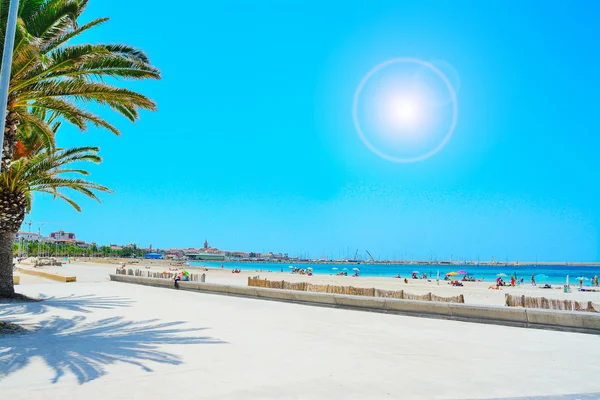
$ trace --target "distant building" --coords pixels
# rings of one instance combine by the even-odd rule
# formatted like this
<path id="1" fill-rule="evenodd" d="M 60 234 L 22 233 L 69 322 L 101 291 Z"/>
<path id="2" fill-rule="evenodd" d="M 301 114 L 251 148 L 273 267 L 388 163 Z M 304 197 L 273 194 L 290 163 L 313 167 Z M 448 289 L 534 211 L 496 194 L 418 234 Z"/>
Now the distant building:
<path id="1" fill-rule="evenodd" d="M 60 230 L 56 232 L 52 232 L 50 235 L 50 238 L 56 241 L 63 240 L 76 240 L 76 236 L 74 233 L 70 232 L 66 232 L 62 230 Z"/>
<path id="2" fill-rule="evenodd" d="M 208 249 L 209 247 L 208 241 L 205 239 L 204 244 L 204 249 Z"/>
<path id="3" fill-rule="evenodd" d="M 61 245 L 62 244 L 69 244 L 76 245 L 76 242 L 78 242 L 74 239 L 57 239 L 53 241 L 55 242 L 53 243 Z"/>
<path id="4" fill-rule="evenodd" d="M 171 257 L 175 257 L 178 258 L 183 257 L 184 253 L 183 250 L 175 248 L 171 248 L 173 249 L 168 249 L 166 252 L 167 255 Z"/>
<path id="5" fill-rule="evenodd" d="M 186 256 L 190 259 L 188 260 L 197 261 L 228 261 L 227 257 L 223 254 L 203 253 L 187 253 Z"/>
<path id="6" fill-rule="evenodd" d="M 19 242 L 22 238 L 25 241 L 38 241 L 45 242 L 50 241 L 50 239 L 39 234 L 35 233 L 20 231 L 15 235 L 15 242 Z"/>
<path id="7" fill-rule="evenodd" d="M 159 253 L 146 253 L 144 256 L 144 258 L 149 259 L 162 259 L 163 257 L 163 255 Z"/>
<path id="8" fill-rule="evenodd" d="M 225 255 L 229 257 L 236 258 L 248 258 L 248 253 L 244 252 L 239 252 L 235 251 L 237 252 L 225 252 Z"/>
<path id="9" fill-rule="evenodd" d="M 73 239 L 57 239 L 52 241 L 54 242 L 52 243 L 59 245 L 73 245 L 81 248 L 85 248 L 86 249 L 91 247 L 91 244 L 86 243 L 85 241 Z"/>

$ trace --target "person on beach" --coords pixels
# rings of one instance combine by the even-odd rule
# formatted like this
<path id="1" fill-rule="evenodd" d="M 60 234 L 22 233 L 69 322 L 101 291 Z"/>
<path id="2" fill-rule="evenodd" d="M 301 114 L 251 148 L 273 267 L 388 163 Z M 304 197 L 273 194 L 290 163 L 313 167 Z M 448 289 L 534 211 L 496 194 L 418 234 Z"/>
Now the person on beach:
<path id="1" fill-rule="evenodd" d="M 583 278 L 580 278 L 579 283 L 579 287 L 582 288 L 583 286 Z"/>
<path id="2" fill-rule="evenodd" d="M 532 274 L 531 279 L 532 286 L 536 286 L 535 278 L 534 274 Z"/>
<path id="3" fill-rule="evenodd" d="M 515 287 L 516 282 L 514 274 L 512 277 L 511 275 L 511 281 L 510 285 L 513 287 Z"/>

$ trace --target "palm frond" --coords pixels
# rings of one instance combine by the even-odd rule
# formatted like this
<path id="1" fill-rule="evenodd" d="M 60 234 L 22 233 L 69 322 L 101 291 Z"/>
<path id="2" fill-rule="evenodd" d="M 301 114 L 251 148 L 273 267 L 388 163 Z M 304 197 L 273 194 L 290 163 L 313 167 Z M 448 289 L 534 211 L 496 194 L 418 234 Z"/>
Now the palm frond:
<path id="1" fill-rule="evenodd" d="M 63 33 L 62 35 L 58 35 L 52 40 L 46 41 L 41 50 L 45 53 L 49 52 L 65 44 L 73 38 L 78 36 L 88 30 L 96 26 L 100 25 L 109 20 L 109 18 L 99 18 L 95 20 L 76 28 L 71 31 Z"/>
<path id="2" fill-rule="evenodd" d="M 92 101 L 102 104 L 112 106 L 116 104 L 126 105 L 156 111 L 156 104 L 151 100 L 145 96 L 130 90 L 113 86 L 105 83 L 91 82 L 81 79 L 71 79 L 69 80 L 63 80 L 45 81 L 33 84 L 30 88 L 28 99 L 18 98 L 19 94 L 15 94 L 18 100 L 17 104 L 21 105 L 25 100 L 34 101 L 46 98 L 65 97 L 69 97 L 79 101 L 89 102 Z"/>
<path id="3" fill-rule="evenodd" d="M 76 0 L 63 0 L 61 1 L 47 1 L 43 3 L 33 15 L 29 19 L 24 21 L 30 34 L 45 41 L 49 41 L 65 32 L 70 28 L 76 26 L 76 22 L 77 18 L 80 14 L 80 3 Z"/>
<path id="4" fill-rule="evenodd" d="M 70 164 L 85 162 L 99 163 L 102 159 L 97 154 L 99 150 L 97 147 L 78 147 L 74 148 L 49 150 L 45 148 L 41 148 L 28 157 L 21 158 L 13 162 L 8 170 L 0 174 L 0 190 L 9 190 L 14 193 L 20 193 L 26 196 L 28 207 L 31 203 L 31 197 L 34 192 L 47 193 L 51 194 L 56 198 L 62 199 L 79 211 L 81 210 L 78 204 L 64 193 L 63 190 L 70 190 L 100 202 L 97 192 L 113 193 L 110 189 L 105 186 L 77 177 L 90 175 L 88 171 L 82 168 L 70 168 Z"/>
<path id="5" fill-rule="evenodd" d="M 46 98 L 35 101 L 35 107 L 38 108 L 44 109 L 52 113 L 53 118 L 61 117 L 72 124 L 78 127 L 82 131 L 87 130 L 87 123 L 90 123 L 97 127 L 102 127 L 107 129 L 117 135 L 120 135 L 119 130 L 111 124 L 95 114 L 86 111 L 74 104 L 62 98 Z"/>
<path id="6" fill-rule="evenodd" d="M 42 119 L 37 116 L 33 113 L 26 113 L 20 113 L 21 122 L 25 127 L 29 127 L 32 131 L 39 136 L 40 141 L 47 147 L 51 149 L 55 146 L 55 133 L 49 125 Z"/>
<path id="7" fill-rule="evenodd" d="M 118 54 L 129 59 L 138 61 L 138 62 L 146 64 L 150 64 L 150 61 L 146 54 L 142 51 L 133 47 L 121 44 L 107 44 L 109 45 L 104 45 L 108 51 L 114 54 Z"/>

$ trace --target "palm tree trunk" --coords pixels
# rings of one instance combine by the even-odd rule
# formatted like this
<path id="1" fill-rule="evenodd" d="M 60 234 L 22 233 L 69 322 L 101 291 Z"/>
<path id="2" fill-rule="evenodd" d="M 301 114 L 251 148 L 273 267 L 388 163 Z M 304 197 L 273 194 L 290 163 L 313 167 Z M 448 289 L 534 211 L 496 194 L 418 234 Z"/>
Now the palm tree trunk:
<path id="1" fill-rule="evenodd" d="M 0 298 L 8 298 L 15 296 L 13 280 L 13 246 L 15 233 L 7 232 L 0 232 Z"/>
<path id="2" fill-rule="evenodd" d="M 13 278 L 13 248 L 14 238 L 22 223 L 25 215 L 25 209 L 26 203 L 24 194 L 14 193 L 9 190 L 2 188 L 0 191 L 0 298 L 15 297 Z M 2 149 L 2 156 L 0 166 L 0 171 L 7 171 L 10 166 L 16 147 L 16 140 L 17 128 L 20 122 L 18 114 L 14 111 L 8 110 L 4 133 L 4 141 Z"/>
<path id="3" fill-rule="evenodd" d="M 0 298 L 13 297 L 15 296 L 13 280 L 13 249 L 15 235 L 18 231 L 25 217 L 26 203 L 26 198 L 24 194 L 12 192 L 2 187 L 0 190 Z"/>
<path id="4" fill-rule="evenodd" d="M 20 122 L 19 117 L 17 113 L 9 110 L 7 114 L 5 126 L 1 165 L 0 164 L 1 171 L 6 171 L 9 167 L 16 149 L 16 141 L 17 128 Z"/>

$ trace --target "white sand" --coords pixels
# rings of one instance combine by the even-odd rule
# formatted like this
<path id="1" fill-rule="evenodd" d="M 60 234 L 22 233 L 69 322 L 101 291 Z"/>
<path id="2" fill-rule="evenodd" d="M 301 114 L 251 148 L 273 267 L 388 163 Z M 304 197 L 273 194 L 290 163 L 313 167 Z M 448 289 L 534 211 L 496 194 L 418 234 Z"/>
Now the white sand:
<path id="1" fill-rule="evenodd" d="M 488 288 L 494 282 L 464 282 L 464 287 L 453 287 L 445 281 L 439 282 L 409 279 L 407 284 L 401 279 L 382 277 L 359 277 L 327 275 L 315 275 L 310 277 L 305 275 L 292 274 L 288 272 L 275 272 L 243 271 L 238 274 L 233 274 L 230 268 L 218 269 L 210 269 L 204 272 L 201 268 L 185 267 L 192 273 L 205 273 L 207 283 L 228 284 L 246 286 L 248 277 L 260 276 L 261 279 L 282 280 L 293 282 L 308 282 L 320 284 L 342 285 L 389 290 L 403 290 L 415 294 L 423 294 L 431 292 L 439 296 L 456 296 L 463 293 L 467 304 L 496 305 L 503 305 L 505 300 L 505 293 L 538 297 L 542 297 L 583 301 L 591 301 L 600 305 L 600 292 L 578 292 L 576 286 L 572 286 L 573 293 L 563 293 L 562 289 L 543 289 L 526 284 L 514 288 L 506 287 L 494 291 Z M 99 282 L 109 280 L 108 274 L 113 273 L 119 261 L 111 260 L 106 260 L 114 263 L 85 261 L 81 258 L 61 267 L 44 267 L 43 270 L 66 275 L 76 275 L 79 282 Z M 150 270 L 156 272 L 160 272 L 177 267 L 164 261 L 139 260 L 139 263 L 127 264 L 127 268 Z"/>
<path id="2" fill-rule="evenodd" d="M 26 284 L 18 290 L 33 297 L 42 292 L 52 300 L 25 306 L 0 304 L 0 314 L 23 323 L 38 324 L 42 328 L 30 334 L 0 338 L 0 392 L 3 398 L 15 400 L 60 399 L 213 399 L 217 400 L 426 399 L 475 399 L 583 393 L 568 399 L 594 399 L 600 397 L 600 349 L 598 336 L 370 313 L 196 293 L 102 281 L 64 284 Z M 81 278 L 94 279 L 99 275 L 87 270 L 107 271 L 102 267 L 72 265 L 64 269 L 81 271 Z M 227 275 L 214 273 L 209 276 L 226 279 Z"/>

